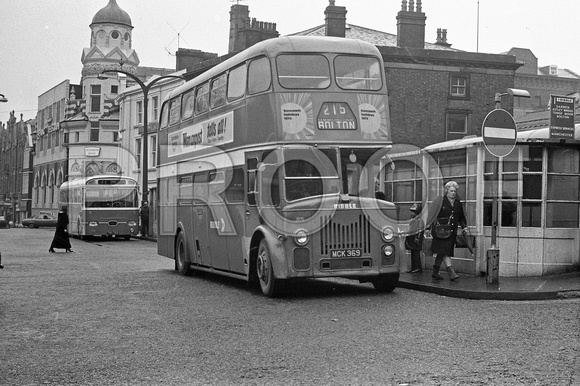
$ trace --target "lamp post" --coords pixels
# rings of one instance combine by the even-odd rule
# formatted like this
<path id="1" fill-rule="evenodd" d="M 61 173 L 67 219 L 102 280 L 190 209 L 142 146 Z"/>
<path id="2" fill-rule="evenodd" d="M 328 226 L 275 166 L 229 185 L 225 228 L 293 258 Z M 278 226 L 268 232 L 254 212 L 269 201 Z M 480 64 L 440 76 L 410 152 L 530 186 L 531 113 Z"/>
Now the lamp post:
<path id="1" fill-rule="evenodd" d="M 5 103 L 9 101 L 8 100 L 4 95 L 5 94 L 0 94 L 0 101 L 1 103 Z"/>
<path id="2" fill-rule="evenodd" d="M 122 73 L 134 80 L 140 87 L 143 93 L 144 99 L 144 107 L 143 111 L 144 115 L 143 123 L 142 144 L 142 200 L 141 205 L 147 200 L 148 188 L 148 131 L 148 94 L 152 87 L 158 82 L 163 79 L 172 78 L 186 80 L 183 76 L 173 75 L 164 75 L 154 79 L 150 82 L 146 84 L 140 80 L 137 76 L 123 70 L 103 70 L 99 76 L 99 79 L 106 79 L 105 73 Z"/>

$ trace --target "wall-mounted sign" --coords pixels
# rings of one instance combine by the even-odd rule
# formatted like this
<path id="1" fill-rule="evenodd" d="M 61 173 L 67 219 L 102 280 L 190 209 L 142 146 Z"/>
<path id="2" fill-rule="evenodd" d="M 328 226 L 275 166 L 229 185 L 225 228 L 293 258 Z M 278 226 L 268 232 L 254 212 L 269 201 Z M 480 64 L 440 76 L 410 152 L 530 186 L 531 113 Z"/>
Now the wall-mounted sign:
<path id="1" fill-rule="evenodd" d="M 563 96 L 551 95 L 550 104 L 550 138 L 569 138 L 573 139 L 575 130 L 574 118 L 575 98 Z"/>
<path id="2" fill-rule="evenodd" d="M 100 148 L 98 147 L 86 147 L 85 150 L 85 156 L 90 157 L 98 157 L 100 153 Z"/>

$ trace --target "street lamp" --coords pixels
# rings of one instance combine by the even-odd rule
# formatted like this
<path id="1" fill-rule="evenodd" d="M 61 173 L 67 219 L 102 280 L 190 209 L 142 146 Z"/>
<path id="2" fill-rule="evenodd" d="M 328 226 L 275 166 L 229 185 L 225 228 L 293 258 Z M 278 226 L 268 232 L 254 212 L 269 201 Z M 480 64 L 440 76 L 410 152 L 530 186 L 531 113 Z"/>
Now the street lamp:
<path id="1" fill-rule="evenodd" d="M 137 76 L 123 70 L 103 70 L 99 76 L 99 79 L 106 79 L 105 73 L 121 73 L 126 75 L 132 79 L 141 87 L 144 97 L 144 112 L 143 129 L 142 140 L 143 144 L 142 151 L 142 200 L 141 205 L 146 200 L 148 192 L 148 143 L 147 139 L 148 133 L 148 94 L 151 88 L 158 82 L 163 79 L 172 78 L 186 80 L 183 76 L 173 75 L 164 75 L 156 78 L 146 84 L 141 81 Z"/>
<path id="2" fill-rule="evenodd" d="M 4 95 L 5 94 L 0 94 L 0 101 L 1 103 L 5 103 L 9 101 L 8 100 Z"/>

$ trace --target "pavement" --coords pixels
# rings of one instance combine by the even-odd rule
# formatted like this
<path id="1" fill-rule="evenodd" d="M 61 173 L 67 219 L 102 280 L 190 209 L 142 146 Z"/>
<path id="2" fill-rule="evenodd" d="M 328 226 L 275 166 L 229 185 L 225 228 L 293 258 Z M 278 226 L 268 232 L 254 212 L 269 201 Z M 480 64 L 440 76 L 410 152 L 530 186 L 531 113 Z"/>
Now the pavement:
<path id="1" fill-rule="evenodd" d="M 451 282 L 445 270 L 440 271 L 445 280 L 435 280 L 431 278 L 432 270 L 425 270 L 421 273 L 401 273 L 398 287 L 437 294 L 451 297 L 471 299 L 504 300 L 535 300 L 580 298 L 580 271 L 556 275 L 537 277 L 499 277 L 497 284 L 488 284 L 486 276 L 474 276 L 459 273 L 460 279 Z M 156 238 L 138 235 L 137 238 L 157 242 Z"/>
<path id="2" fill-rule="evenodd" d="M 420 273 L 401 273 L 398 286 L 404 288 L 432 293 L 451 297 L 471 299 L 504 300 L 535 300 L 580 298 L 580 271 L 556 275 L 536 277 L 499 277 L 498 283 L 488 285 L 486 276 L 472 276 L 459 273 L 460 278 L 455 281 L 450 281 L 446 271 L 440 272 L 445 280 L 435 280 L 431 278 L 432 270 L 425 270 Z"/>

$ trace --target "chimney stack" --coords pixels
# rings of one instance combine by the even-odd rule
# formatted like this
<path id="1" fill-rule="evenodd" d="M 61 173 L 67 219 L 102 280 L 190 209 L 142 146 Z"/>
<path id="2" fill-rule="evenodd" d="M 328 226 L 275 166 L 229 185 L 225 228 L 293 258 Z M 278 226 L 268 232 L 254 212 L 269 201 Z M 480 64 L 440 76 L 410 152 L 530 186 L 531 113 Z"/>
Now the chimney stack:
<path id="1" fill-rule="evenodd" d="M 438 28 L 437 31 L 437 36 L 436 43 L 434 44 L 442 46 L 449 47 L 452 45 L 448 43 L 447 42 L 447 30 L 445 29 Z"/>
<path id="2" fill-rule="evenodd" d="M 334 0 L 330 0 L 329 5 L 325 10 L 325 35 L 328 36 L 340 37 L 344 38 L 346 33 L 346 15 L 347 11 L 345 7 L 336 6 Z"/>
<path id="3" fill-rule="evenodd" d="M 424 48 L 425 40 L 425 33 L 426 17 L 422 10 L 421 0 L 416 0 L 416 7 L 415 4 L 415 0 L 402 0 L 402 8 L 397 17 L 397 46 L 401 47 Z"/>

